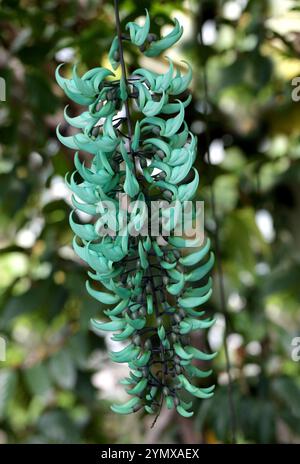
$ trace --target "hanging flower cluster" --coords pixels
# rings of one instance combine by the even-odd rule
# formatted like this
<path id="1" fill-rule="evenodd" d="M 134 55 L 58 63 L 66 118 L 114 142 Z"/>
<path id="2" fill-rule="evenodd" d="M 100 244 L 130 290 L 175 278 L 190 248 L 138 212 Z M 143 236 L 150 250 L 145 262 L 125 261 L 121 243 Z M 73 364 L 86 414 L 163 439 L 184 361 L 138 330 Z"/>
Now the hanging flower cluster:
<path id="1" fill-rule="evenodd" d="M 72 126 L 79 129 L 77 134 L 63 137 L 58 126 L 57 136 L 64 145 L 75 150 L 75 172 L 66 180 L 73 194 L 74 211 L 70 215 L 70 225 L 75 235 L 73 244 L 76 254 L 91 267 L 86 287 L 89 294 L 102 304 L 103 314 L 109 318 L 105 321 L 92 320 L 92 326 L 96 332 L 113 331 L 112 340 L 120 342 L 122 350 L 110 353 L 112 361 L 129 364 L 129 376 L 122 381 L 131 399 L 123 405 L 112 405 L 112 410 L 121 414 L 128 414 L 143 408 L 148 413 L 158 414 L 164 401 L 169 409 L 175 408 L 184 417 L 192 417 L 192 403 L 187 401 L 185 391 L 198 398 L 211 398 L 214 387 L 197 387 L 190 382 L 192 378 L 207 378 L 212 370 L 200 370 L 192 360 L 211 361 L 215 355 L 205 353 L 190 345 L 190 332 L 211 327 L 214 321 L 202 317 L 206 312 L 196 309 L 210 298 L 212 284 L 209 275 L 214 262 L 209 239 L 199 248 L 197 240 L 172 234 L 156 236 L 141 233 L 142 229 L 149 230 L 147 208 L 154 199 L 168 201 L 168 205 L 163 208 L 160 223 L 166 219 L 173 233 L 179 216 L 180 207 L 186 200 L 192 200 L 198 187 L 199 177 L 193 165 L 196 156 L 197 142 L 195 137 L 188 129 L 185 119 L 185 109 L 191 100 L 188 90 L 192 77 L 190 65 L 184 75 L 174 68 L 172 60 L 168 58 L 169 70 L 163 75 L 143 68 L 137 69 L 127 78 L 123 74 L 120 80 L 113 80 L 111 71 L 101 67 L 92 69 L 79 77 L 75 65 L 70 79 L 61 77 L 58 66 L 56 74 L 57 82 L 71 100 L 87 108 L 78 116 L 71 118 L 65 110 L 65 119 Z M 129 34 L 123 34 L 121 40 L 129 41 L 148 57 L 156 57 L 180 39 L 183 29 L 176 19 L 173 31 L 165 37 L 159 39 L 149 32 L 150 20 L 147 11 L 144 27 L 130 21 L 126 27 Z M 121 50 L 118 36 L 113 40 L 108 58 L 114 70 L 120 66 Z M 128 116 L 124 114 L 124 107 L 129 101 L 136 110 L 135 115 L 140 115 L 130 135 Z M 117 234 L 103 233 L 108 220 L 112 219 L 113 214 L 117 213 L 114 222 Z M 90 223 L 79 224 L 76 210 L 92 216 Z M 80 160 L 78 150 L 93 155 L 89 166 Z M 131 209 L 123 209 L 124 198 L 134 203 Z M 174 200 L 176 204 L 173 221 L 169 218 Z"/>

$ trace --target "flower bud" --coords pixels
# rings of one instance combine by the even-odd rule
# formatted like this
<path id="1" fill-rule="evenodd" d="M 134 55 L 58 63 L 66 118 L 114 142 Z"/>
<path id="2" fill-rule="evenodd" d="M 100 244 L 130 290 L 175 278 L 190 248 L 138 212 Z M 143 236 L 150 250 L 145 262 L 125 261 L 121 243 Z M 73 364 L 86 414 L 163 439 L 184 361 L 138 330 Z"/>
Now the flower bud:
<path id="1" fill-rule="evenodd" d="M 150 350 L 152 346 L 151 340 L 149 339 L 147 339 L 144 345 L 145 349 Z"/>
<path id="2" fill-rule="evenodd" d="M 132 340 L 135 345 L 140 346 L 141 342 L 141 337 L 138 335 L 137 335 L 133 337 L 133 340 Z"/>
<path id="3" fill-rule="evenodd" d="M 163 392 L 164 396 L 168 396 L 169 394 L 169 388 L 168 387 L 164 387 L 163 390 Z"/>
<path id="4" fill-rule="evenodd" d="M 121 61 L 120 60 L 120 54 L 118 50 L 116 50 L 113 55 L 114 60 L 117 62 Z"/>

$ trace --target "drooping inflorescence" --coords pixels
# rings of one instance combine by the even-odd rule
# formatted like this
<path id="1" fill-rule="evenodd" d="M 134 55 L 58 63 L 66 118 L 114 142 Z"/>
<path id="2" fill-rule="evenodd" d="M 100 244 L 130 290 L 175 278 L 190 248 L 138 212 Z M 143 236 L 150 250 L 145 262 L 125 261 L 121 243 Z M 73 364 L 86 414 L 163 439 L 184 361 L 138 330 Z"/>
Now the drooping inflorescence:
<path id="1" fill-rule="evenodd" d="M 65 109 L 65 120 L 80 131 L 73 136 L 62 136 L 58 127 L 57 136 L 64 145 L 76 151 L 74 160 L 76 171 L 66 180 L 72 192 L 74 209 L 70 217 L 70 225 L 75 235 L 73 244 L 76 254 L 90 266 L 87 292 L 99 302 L 106 320 L 92 320 L 92 327 L 96 332 L 113 331 L 112 339 L 121 343 L 120 351 L 110 353 L 112 360 L 119 363 L 128 363 L 130 371 L 128 377 L 122 381 L 131 398 L 126 404 L 112 406 L 113 411 L 124 415 L 144 408 L 147 413 L 158 414 L 164 401 L 169 409 L 175 408 L 179 414 L 190 418 L 192 403 L 186 400 L 185 391 L 198 398 L 211 398 L 214 387 L 195 387 L 190 380 L 209 377 L 212 370 L 201 370 L 192 360 L 209 361 L 215 357 L 191 346 L 190 337 L 191 332 L 211 327 L 214 321 L 202 317 L 206 312 L 196 309 L 210 298 L 212 284 L 209 275 L 214 262 L 208 239 L 199 247 L 199 240 L 175 233 L 182 218 L 182 205 L 194 198 L 199 182 L 198 172 L 193 166 L 197 150 L 197 139 L 188 129 L 185 119 L 185 109 L 191 100 L 188 88 L 192 78 L 191 68 L 188 64 L 186 73 L 175 70 L 172 60 L 167 57 L 169 69 L 164 75 L 142 68 L 137 69 L 127 78 L 123 71 L 121 80 L 114 80 L 112 71 L 101 67 L 91 69 L 80 78 L 74 65 L 71 79 L 61 78 L 59 65 L 56 74 L 57 82 L 71 100 L 87 108 L 79 116 L 71 117 Z M 160 39 L 150 32 L 150 19 L 147 11 L 144 26 L 129 22 L 126 27 L 128 34 L 116 35 L 109 52 L 110 64 L 115 71 L 122 63 L 122 47 L 119 40 L 131 42 L 147 57 L 156 57 L 180 39 L 183 30 L 176 19 L 172 33 Z M 89 223 L 80 224 L 76 211 L 88 214 L 91 218 Z M 151 224 L 168 226 L 169 234 L 160 228 L 158 234 L 153 233 Z M 81 160 L 79 151 L 92 155 L 90 165 Z M 134 112 L 135 123 L 130 118 L 129 101 Z M 152 207 L 154 203 L 163 207 L 160 211 Z"/>

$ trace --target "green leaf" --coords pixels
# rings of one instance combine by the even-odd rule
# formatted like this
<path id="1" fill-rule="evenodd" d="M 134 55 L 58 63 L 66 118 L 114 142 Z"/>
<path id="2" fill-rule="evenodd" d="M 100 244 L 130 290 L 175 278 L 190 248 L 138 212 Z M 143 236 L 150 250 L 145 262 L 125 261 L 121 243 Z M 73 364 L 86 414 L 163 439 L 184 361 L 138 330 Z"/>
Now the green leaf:
<path id="1" fill-rule="evenodd" d="M 2 368 L 0 371 L 0 421 L 4 418 L 6 414 L 8 405 L 10 401 L 13 397 L 15 392 L 17 377 L 16 371 L 6 368 Z"/>
<path id="2" fill-rule="evenodd" d="M 52 388 L 52 384 L 49 371 L 45 363 L 41 363 L 29 368 L 24 371 L 24 375 L 27 386 L 29 390 L 32 395 L 40 396 L 50 392 Z"/>
<path id="3" fill-rule="evenodd" d="M 49 368 L 52 379 L 56 382 L 57 385 L 63 389 L 70 390 L 74 388 L 76 381 L 76 371 L 72 357 L 68 349 L 64 348 L 62 350 L 52 356 L 49 362 Z"/>

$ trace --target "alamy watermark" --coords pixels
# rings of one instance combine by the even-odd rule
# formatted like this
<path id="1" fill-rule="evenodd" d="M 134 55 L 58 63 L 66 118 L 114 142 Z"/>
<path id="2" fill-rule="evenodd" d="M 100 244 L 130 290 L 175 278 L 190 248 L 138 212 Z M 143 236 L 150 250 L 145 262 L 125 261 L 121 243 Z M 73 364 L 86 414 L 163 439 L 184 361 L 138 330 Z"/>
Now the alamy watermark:
<path id="1" fill-rule="evenodd" d="M 6 102 L 6 82 L 4 78 L 2 77 L 0 77 L 0 101 L 4 102 L 5 100 Z"/>
<path id="2" fill-rule="evenodd" d="M 109 236 L 113 237 L 117 236 L 122 237 L 127 236 L 158 237 L 162 238 L 171 236 L 178 237 L 183 237 L 192 241 L 187 241 L 187 246 L 201 246 L 204 239 L 204 201 L 185 201 L 181 202 L 177 200 L 170 202 L 165 200 L 153 201 L 149 201 L 139 200 L 131 201 L 126 194 L 119 194 L 117 200 L 109 200 L 99 201 L 96 206 L 97 219 L 94 225 L 94 229 L 99 237 Z"/>
<path id="3" fill-rule="evenodd" d="M 291 344 L 292 348 L 291 353 L 291 357 L 293 361 L 298 362 L 300 361 L 300 337 L 294 337 L 292 340 Z"/>
<path id="4" fill-rule="evenodd" d="M 6 341 L 4 337 L 0 336 L 0 363 L 2 360 L 2 362 L 6 361 Z"/>
<path id="5" fill-rule="evenodd" d="M 297 102 L 300 101 L 300 76 L 293 78 L 292 82 L 291 83 L 294 88 L 291 95 L 293 101 Z"/>

